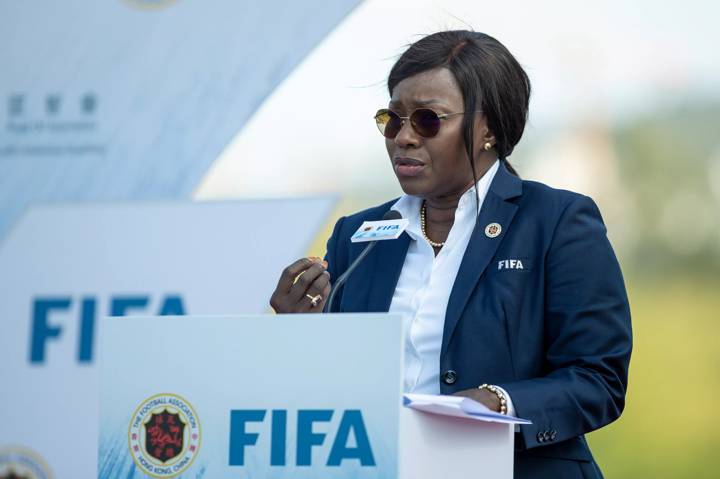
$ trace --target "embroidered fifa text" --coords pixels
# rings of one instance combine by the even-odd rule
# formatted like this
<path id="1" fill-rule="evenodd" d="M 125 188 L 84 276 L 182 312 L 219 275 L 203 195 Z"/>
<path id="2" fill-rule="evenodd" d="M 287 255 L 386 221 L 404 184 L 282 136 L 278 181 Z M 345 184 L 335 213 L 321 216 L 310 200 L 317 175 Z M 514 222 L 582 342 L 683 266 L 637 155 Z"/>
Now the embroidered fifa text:
<path id="1" fill-rule="evenodd" d="M 519 259 L 508 259 L 506 260 L 502 260 L 498 261 L 498 270 L 509 269 L 523 270 L 524 268 L 522 261 Z"/>

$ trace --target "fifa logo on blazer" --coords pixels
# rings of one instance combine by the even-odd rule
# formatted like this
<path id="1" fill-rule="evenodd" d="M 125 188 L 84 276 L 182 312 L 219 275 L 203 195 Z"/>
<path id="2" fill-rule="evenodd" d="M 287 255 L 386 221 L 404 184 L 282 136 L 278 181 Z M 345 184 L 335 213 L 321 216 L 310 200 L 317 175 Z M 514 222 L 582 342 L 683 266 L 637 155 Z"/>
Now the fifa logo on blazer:
<path id="1" fill-rule="evenodd" d="M 518 259 L 507 259 L 498 261 L 498 270 L 503 270 L 511 269 L 522 270 L 526 268 L 523 265 L 522 260 Z"/>

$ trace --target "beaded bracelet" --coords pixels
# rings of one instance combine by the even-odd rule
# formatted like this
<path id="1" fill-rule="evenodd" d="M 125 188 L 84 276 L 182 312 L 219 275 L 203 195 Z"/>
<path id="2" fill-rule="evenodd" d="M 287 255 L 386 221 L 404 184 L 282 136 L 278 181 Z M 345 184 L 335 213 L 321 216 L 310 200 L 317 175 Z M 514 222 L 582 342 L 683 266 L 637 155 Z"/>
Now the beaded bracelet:
<path id="1" fill-rule="evenodd" d="M 483 389 L 488 390 L 495 394 L 498 398 L 500 402 L 500 414 L 507 415 L 507 401 L 506 396 L 502 390 L 494 385 L 483 384 L 478 387 L 478 389 Z"/>

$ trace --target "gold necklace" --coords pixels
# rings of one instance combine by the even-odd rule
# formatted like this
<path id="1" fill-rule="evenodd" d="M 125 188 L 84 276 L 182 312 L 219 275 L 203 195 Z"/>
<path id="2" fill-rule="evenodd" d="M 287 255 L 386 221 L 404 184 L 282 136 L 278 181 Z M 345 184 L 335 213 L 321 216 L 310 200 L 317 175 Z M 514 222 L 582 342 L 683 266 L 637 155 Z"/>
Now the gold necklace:
<path id="1" fill-rule="evenodd" d="M 423 201 L 420 214 L 421 218 L 421 230 L 424 237 L 431 246 L 435 248 L 440 248 L 444 246 L 445 242 L 435 242 L 431 240 L 428 236 L 426 232 L 426 203 Z"/>

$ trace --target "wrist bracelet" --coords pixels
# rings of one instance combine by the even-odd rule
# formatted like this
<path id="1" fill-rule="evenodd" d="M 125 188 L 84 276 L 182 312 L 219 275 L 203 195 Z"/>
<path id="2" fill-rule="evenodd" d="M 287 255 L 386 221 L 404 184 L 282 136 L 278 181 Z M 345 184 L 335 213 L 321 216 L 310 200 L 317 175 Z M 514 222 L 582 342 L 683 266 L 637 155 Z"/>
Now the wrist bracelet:
<path id="1" fill-rule="evenodd" d="M 500 402 L 500 414 L 507 415 L 507 400 L 506 396 L 502 390 L 494 385 L 482 384 L 477 388 L 480 389 L 489 390 L 497 396 Z"/>

